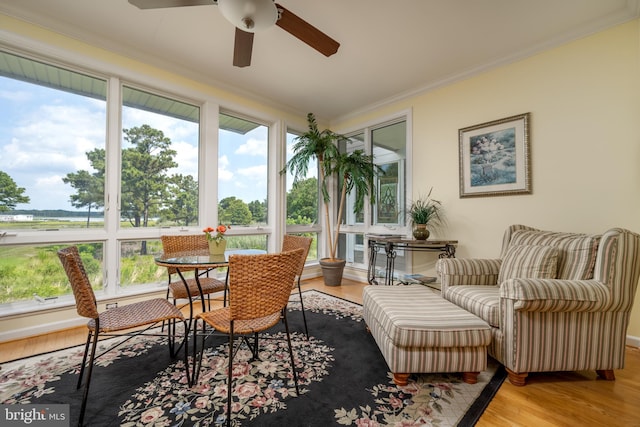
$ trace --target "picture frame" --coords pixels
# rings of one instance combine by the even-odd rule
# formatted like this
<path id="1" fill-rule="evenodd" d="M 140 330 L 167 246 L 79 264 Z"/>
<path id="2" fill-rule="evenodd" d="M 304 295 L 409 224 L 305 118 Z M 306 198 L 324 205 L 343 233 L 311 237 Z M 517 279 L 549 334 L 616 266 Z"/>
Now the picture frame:
<path id="1" fill-rule="evenodd" d="M 459 168 L 460 198 L 531 194 L 531 179 L 529 130 L 530 112 L 459 129 Z"/>

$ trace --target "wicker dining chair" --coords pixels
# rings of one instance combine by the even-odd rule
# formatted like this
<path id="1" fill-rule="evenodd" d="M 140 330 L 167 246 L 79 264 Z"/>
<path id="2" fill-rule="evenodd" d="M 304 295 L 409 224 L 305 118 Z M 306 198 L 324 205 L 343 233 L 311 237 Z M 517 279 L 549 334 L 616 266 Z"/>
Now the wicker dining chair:
<path id="1" fill-rule="evenodd" d="M 201 299 L 203 305 L 202 310 L 205 310 L 203 298 L 206 294 L 208 309 L 211 309 L 210 295 L 215 292 L 224 291 L 225 293 L 224 297 L 226 302 L 226 283 L 213 277 L 208 277 L 209 271 L 200 273 L 196 276 L 188 278 L 184 277 L 184 273 L 192 269 L 181 268 L 179 272 L 183 274 L 187 287 L 180 277 L 176 280 L 176 276 L 179 276 L 177 268 L 168 267 L 168 281 L 167 298 L 171 297 L 175 305 L 179 299 L 189 299 L 190 317 L 193 318 L 193 299 Z M 164 255 L 189 253 L 196 254 L 208 254 L 209 252 L 207 239 L 205 234 L 197 234 L 193 235 L 162 235 L 161 239 Z"/>
<path id="2" fill-rule="evenodd" d="M 194 385 L 199 377 L 208 325 L 217 333 L 227 335 L 229 352 L 227 387 L 227 426 L 231 422 L 233 359 L 243 343 L 247 344 L 252 352 L 254 359 L 258 357 L 259 333 L 274 327 L 282 320 L 285 326 L 292 371 L 297 395 L 299 395 L 298 383 L 286 309 L 291 291 L 291 284 L 294 280 L 303 249 L 297 249 L 293 251 L 270 254 L 242 255 L 237 254 L 229 256 L 229 306 L 198 314 L 194 328 L 193 357 L 193 374 L 189 382 Z M 202 341 L 199 357 L 197 353 L 197 338 L 200 334 Z M 198 332 L 198 320 L 202 320 L 202 331 Z M 238 344 L 233 344 L 236 336 L 242 337 Z M 253 343 L 247 338 L 253 335 Z"/>
<path id="3" fill-rule="evenodd" d="M 304 324 L 306 337 L 309 338 L 309 334 L 300 283 L 306 260 L 313 240 L 311 237 L 307 237 L 291 235 L 285 235 L 283 238 L 282 251 L 285 252 L 300 248 L 303 248 L 303 253 L 299 260 L 296 274 L 297 278 L 294 280 L 293 289 L 297 288 L 300 300 L 301 308 Z"/>
<path id="4" fill-rule="evenodd" d="M 78 380 L 77 389 L 81 387 L 85 369 L 87 373 L 83 397 L 78 425 L 82 427 L 86 408 L 94 361 L 106 353 L 112 350 L 135 336 L 144 335 L 158 336 L 163 334 L 150 331 L 153 326 L 165 322 L 169 322 L 167 336 L 171 358 L 175 357 L 181 347 L 185 346 L 185 365 L 187 361 L 187 343 L 189 331 L 189 326 L 180 310 L 165 299 L 157 298 L 143 301 L 110 309 L 101 313 L 98 312 L 95 295 L 76 246 L 70 246 L 57 252 L 71 285 L 76 303 L 76 308 L 79 315 L 90 319 L 87 324 L 88 334 Z M 120 340 L 96 356 L 99 337 L 106 336 L 127 336 L 125 340 Z M 182 322 L 184 326 L 184 334 L 181 344 L 176 346 L 177 328 L 177 322 Z M 189 375 L 187 366 L 186 374 Z M 89 359 L 87 364 L 87 355 Z"/>

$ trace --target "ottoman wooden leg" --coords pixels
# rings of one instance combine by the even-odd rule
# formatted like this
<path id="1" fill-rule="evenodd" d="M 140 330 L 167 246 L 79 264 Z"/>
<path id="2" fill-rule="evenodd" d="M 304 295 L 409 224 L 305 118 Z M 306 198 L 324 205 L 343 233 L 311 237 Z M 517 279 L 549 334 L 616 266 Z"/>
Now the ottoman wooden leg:
<path id="1" fill-rule="evenodd" d="M 615 375 L 613 370 L 596 370 L 597 375 L 602 379 L 611 381 L 615 380 Z"/>
<path id="2" fill-rule="evenodd" d="M 479 373 L 480 372 L 463 372 L 462 374 L 462 378 L 465 383 L 470 384 L 476 384 Z"/>
<path id="3" fill-rule="evenodd" d="M 409 373 L 393 373 L 393 380 L 396 385 L 401 386 L 406 386 L 408 383 Z"/>
<path id="4" fill-rule="evenodd" d="M 508 378 L 511 384 L 515 386 L 524 386 L 526 383 L 526 378 L 529 374 L 527 372 L 521 373 L 516 373 L 507 368 Z"/>

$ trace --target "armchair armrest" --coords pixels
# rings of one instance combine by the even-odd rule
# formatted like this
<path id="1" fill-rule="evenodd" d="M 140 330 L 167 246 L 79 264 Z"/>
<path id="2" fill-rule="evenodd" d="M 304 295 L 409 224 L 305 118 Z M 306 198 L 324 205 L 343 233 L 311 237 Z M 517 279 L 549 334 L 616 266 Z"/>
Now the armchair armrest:
<path id="1" fill-rule="evenodd" d="M 572 280 L 550 279 L 524 279 L 520 278 L 507 280 L 502 283 L 500 289 L 500 295 L 501 299 L 513 300 L 513 308 L 517 311 L 558 312 L 590 312 L 605 311 L 610 304 L 611 298 L 611 291 L 603 282 L 596 280 Z"/>
<path id="2" fill-rule="evenodd" d="M 448 286 L 467 285 L 479 285 L 486 286 L 497 285 L 497 280 L 500 269 L 501 259 L 470 259 L 444 258 L 437 261 L 437 271 L 441 280 L 441 284 L 443 289 Z"/>

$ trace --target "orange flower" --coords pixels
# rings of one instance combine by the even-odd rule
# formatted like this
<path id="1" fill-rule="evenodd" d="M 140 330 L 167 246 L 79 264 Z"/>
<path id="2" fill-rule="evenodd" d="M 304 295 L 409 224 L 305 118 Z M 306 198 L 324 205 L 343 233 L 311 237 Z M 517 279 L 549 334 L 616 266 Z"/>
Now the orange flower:
<path id="1" fill-rule="evenodd" d="M 218 242 L 224 239 L 224 234 L 227 230 L 231 228 L 230 225 L 225 225 L 221 224 L 215 228 L 209 227 L 204 228 L 203 231 L 206 235 L 209 241 L 214 241 Z"/>

